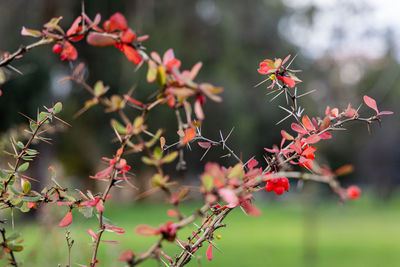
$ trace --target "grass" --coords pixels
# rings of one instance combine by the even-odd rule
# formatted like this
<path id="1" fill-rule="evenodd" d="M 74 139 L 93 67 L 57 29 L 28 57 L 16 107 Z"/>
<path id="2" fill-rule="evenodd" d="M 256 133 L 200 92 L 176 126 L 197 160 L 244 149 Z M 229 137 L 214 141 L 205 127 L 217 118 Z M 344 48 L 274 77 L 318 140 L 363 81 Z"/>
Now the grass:
<path id="1" fill-rule="evenodd" d="M 290 200 L 286 203 L 257 202 L 263 213 L 259 219 L 244 215 L 240 209 L 234 210 L 226 219 L 227 228 L 221 228 L 218 232 L 223 238 L 215 241 L 222 252 L 214 250 L 214 259 L 210 263 L 205 257 L 205 247 L 195 254 L 201 257 L 201 266 L 274 266 L 321 266 L 325 267 L 366 266 L 397 266 L 400 261 L 400 214 L 398 210 L 400 199 L 378 204 L 373 198 L 365 198 L 357 201 L 346 203 L 342 208 L 333 202 L 305 205 L 295 199 Z M 137 253 L 143 252 L 157 238 L 137 236 L 134 232 L 134 227 L 139 224 L 148 224 L 155 226 L 167 220 L 166 205 L 154 204 L 140 204 L 133 206 L 109 206 L 105 213 L 119 226 L 124 227 L 127 233 L 123 235 L 108 233 L 104 234 L 104 239 L 121 241 L 120 245 L 100 244 L 100 266 L 124 266 L 115 260 L 124 249 L 132 249 Z M 55 222 L 53 217 L 42 218 L 42 222 L 29 222 L 30 219 L 17 218 L 16 222 L 25 221 L 24 225 L 16 225 L 16 229 L 21 229 L 24 240 L 24 250 L 15 256 L 25 262 L 24 266 L 55 266 L 59 263 L 66 265 L 66 250 L 64 229 L 54 226 L 64 216 L 60 214 Z M 97 224 L 94 218 L 87 220 L 77 213 L 73 213 L 74 220 L 70 230 L 75 243 L 72 250 L 72 263 L 87 264 L 91 252 L 90 237 L 85 231 L 89 228 L 96 229 Z M 175 244 L 167 244 L 164 251 L 171 256 L 179 250 Z M 198 206 L 194 203 L 186 205 L 183 209 L 187 214 Z M 150 260 L 141 266 L 157 266 L 157 261 Z M 179 238 L 184 240 L 186 235 L 193 229 L 189 226 Z M 199 266 L 198 260 L 193 260 L 188 266 Z M 5 264 L 4 259 L 0 264 Z"/>

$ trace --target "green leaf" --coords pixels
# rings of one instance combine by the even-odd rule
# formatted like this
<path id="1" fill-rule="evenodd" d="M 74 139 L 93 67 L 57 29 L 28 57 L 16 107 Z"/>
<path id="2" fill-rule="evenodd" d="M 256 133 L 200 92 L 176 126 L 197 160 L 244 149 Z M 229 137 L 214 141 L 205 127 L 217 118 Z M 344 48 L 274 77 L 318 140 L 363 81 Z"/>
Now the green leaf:
<path id="1" fill-rule="evenodd" d="M 39 122 L 41 122 L 45 120 L 46 119 L 51 116 L 51 114 L 47 112 L 40 112 L 38 118 Z"/>
<path id="2" fill-rule="evenodd" d="M 143 162 L 144 163 L 148 165 L 155 165 L 155 166 L 157 165 L 155 161 L 145 156 L 144 155 L 141 159 Z"/>
<path id="3" fill-rule="evenodd" d="M 20 141 L 17 141 L 16 144 L 19 148 L 23 149 L 24 148 L 24 144 Z"/>
<path id="4" fill-rule="evenodd" d="M 202 177 L 202 182 L 204 187 L 207 192 L 210 192 L 214 187 L 214 179 L 208 174 L 204 174 Z"/>
<path id="5" fill-rule="evenodd" d="M 34 196 L 32 197 L 22 196 L 20 199 L 27 202 L 38 202 L 41 198 L 41 196 Z"/>
<path id="6" fill-rule="evenodd" d="M 27 202 L 24 202 L 20 208 L 20 211 L 26 213 L 24 212 L 29 212 L 30 210 L 31 209 L 27 206 Z"/>
<path id="7" fill-rule="evenodd" d="M 20 237 L 21 235 L 22 234 L 17 232 L 15 233 L 14 233 L 6 238 L 6 241 L 12 241 Z"/>
<path id="8" fill-rule="evenodd" d="M 148 68 L 149 66 L 146 79 L 147 77 L 147 82 L 150 83 L 154 82 L 156 80 L 157 76 L 157 66 L 155 62 L 151 60 L 149 60 L 148 63 Z"/>
<path id="9" fill-rule="evenodd" d="M 157 83 L 160 88 L 163 89 L 166 82 L 166 72 L 164 66 L 160 66 L 157 68 L 157 72 L 156 79 Z"/>
<path id="10" fill-rule="evenodd" d="M 153 152 L 154 157 L 156 160 L 160 160 L 162 157 L 163 153 L 160 147 L 156 147 Z"/>
<path id="11" fill-rule="evenodd" d="M 127 130 L 126 132 L 126 127 L 124 126 L 116 120 L 114 119 L 112 119 L 111 122 L 112 127 L 115 128 L 116 131 L 120 134 L 126 134 Z"/>
<path id="12" fill-rule="evenodd" d="M 163 162 L 161 163 L 169 163 L 173 161 L 177 158 L 178 154 L 178 153 L 179 152 L 175 151 L 171 153 L 170 153 L 164 157 L 163 157 L 161 161 Z"/>
<path id="13" fill-rule="evenodd" d="M 31 183 L 27 180 L 23 180 L 22 187 L 24 193 L 27 194 L 28 194 L 31 188 Z"/>
<path id="14" fill-rule="evenodd" d="M 23 246 L 19 245 L 15 245 L 7 244 L 8 249 L 14 252 L 19 252 L 23 250 Z"/>
<path id="15" fill-rule="evenodd" d="M 100 97 L 101 96 L 107 92 L 109 88 L 108 86 L 106 87 L 104 86 L 103 81 L 97 81 L 95 85 L 94 86 L 94 94 L 96 97 Z"/>
<path id="16" fill-rule="evenodd" d="M 37 150 L 33 149 L 27 149 L 26 152 L 28 155 L 33 156 L 37 155 L 38 151 L 37 153 Z"/>
<path id="17" fill-rule="evenodd" d="M 12 192 L 17 195 L 23 195 L 23 193 L 16 189 L 12 186 L 11 186 L 9 187 L 8 187 L 11 191 Z"/>
<path id="18" fill-rule="evenodd" d="M 146 147 L 152 147 L 159 139 L 163 131 L 160 129 L 158 129 L 156 133 L 154 135 L 151 140 L 147 141 L 145 144 Z"/>
<path id="19" fill-rule="evenodd" d="M 5 179 L 6 179 L 7 175 L 6 177 L 6 173 L 5 175 L 1 170 L 0 173 L 0 178 Z"/>
<path id="20" fill-rule="evenodd" d="M 32 121 L 30 121 L 30 129 L 33 131 L 31 132 L 35 131 L 38 126 L 38 124 L 36 122 Z"/>
<path id="21" fill-rule="evenodd" d="M 26 171 L 29 167 L 29 162 L 26 162 L 24 163 L 18 167 L 17 172 L 22 172 Z"/>
<path id="22" fill-rule="evenodd" d="M 53 113 L 56 114 L 60 112 L 61 112 L 62 108 L 62 104 L 61 102 L 57 102 L 54 106 L 53 109 Z"/>

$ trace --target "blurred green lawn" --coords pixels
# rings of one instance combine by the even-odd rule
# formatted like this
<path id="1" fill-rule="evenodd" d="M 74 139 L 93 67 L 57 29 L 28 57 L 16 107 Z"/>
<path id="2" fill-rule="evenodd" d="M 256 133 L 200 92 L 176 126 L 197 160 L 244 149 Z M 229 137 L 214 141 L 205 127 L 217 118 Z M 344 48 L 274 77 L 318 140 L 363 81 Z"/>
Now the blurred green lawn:
<path id="1" fill-rule="evenodd" d="M 210 263 L 205 257 L 205 247 L 195 255 L 202 256 L 201 266 L 271 266 L 375 266 L 399 266 L 400 258 L 400 199 L 383 202 L 365 197 L 361 199 L 347 203 L 343 206 L 333 201 L 303 205 L 301 201 L 295 198 L 283 203 L 259 201 L 257 203 L 262 210 L 262 217 L 256 218 L 247 216 L 239 209 L 233 211 L 226 219 L 227 228 L 221 228 L 218 232 L 223 238 L 215 241 L 222 253 L 214 249 L 214 260 Z M 130 248 L 137 253 L 143 252 L 156 239 L 152 237 L 141 237 L 134 233 L 134 226 L 145 223 L 155 226 L 168 219 L 166 212 L 167 206 L 159 204 L 137 204 L 133 206 L 107 206 L 106 213 L 117 225 L 125 228 L 127 234 L 121 235 L 107 233 L 103 236 L 109 240 L 117 240 L 122 243 L 115 245 L 102 243 L 100 249 L 99 266 L 125 266 L 121 263 L 116 261 L 121 251 Z M 16 229 L 21 229 L 25 250 L 16 254 L 17 258 L 24 261 L 24 266 L 56 266 L 59 262 L 63 267 L 66 263 L 66 250 L 64 229 L 53 225 L 57 222 L 44 226 L 37 223 L 27 224 L 21 227 L 21 218 L 16 218 Z M 96 229 L 97 224 L 95 219 L 85 220 L 81 214 L 73 213 L 74 220 L 70 228 L 75 244 L 72 249 L 72 263 L 87 264 L 91 249 L 90 243 L 91 239 L 85 231 L 89 228 Z M 179 250 L 176 244 L 168 244 L 164 251 L 171 256 Z M 193 203 L 185 206 L 182 210 L 187 214 L 197 206 Z M 141 266 L 159 266 L 155 260 L 150 260 Z M 192 226 L 178 237 L 184 241 L 186 234 L 191 232 Z M 193 260 L 188 266 L 199 266 L 198 260 Z M 61 213 L 57 220 L 62 219 Z M 5 264 L 4 259 L 0 264 Z"/>

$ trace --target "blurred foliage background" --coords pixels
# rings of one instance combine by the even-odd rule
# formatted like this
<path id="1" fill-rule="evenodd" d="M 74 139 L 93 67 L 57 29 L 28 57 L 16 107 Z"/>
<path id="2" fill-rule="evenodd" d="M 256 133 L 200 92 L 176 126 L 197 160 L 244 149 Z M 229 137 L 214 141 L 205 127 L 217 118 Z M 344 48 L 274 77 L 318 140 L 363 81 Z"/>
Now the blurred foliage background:
<path id="1" fill-rule="evenodd" d="M 347 163 L 355 164 L 355 172 L 342 180 L 344 185 L 355 183 L 370 192 L 370 197 L 378 202 L 397 197 L 399 183 L 400 155 L 398 151 L 400 126 L 398 101 L 400 92 L 399 43 L 398 15 L 393 15 L 394 5 L 378 4 L 374 1 L 339 1 L 257 0 L 253 1 L 173 0 L 131 0 L 95 1 L 87 0 L 85 4 L 87 14 L 91 17 L 100 12 L 103 21 L 116 12 L 122 12 L 127 18 L 129 26 L 139 34 L 149 34 L 150 38 L 144 43 L 148 52 L 157 50 L 160 54 L 172 47 L 177 58 L 181 59 L 184 69 L 188 69 L 201 60 L 204 65 L 196 81 L 205 81 L 224 87 L 223 104 L 207 102 L 205 106 L 206 119 L 202 127 L 204 135 L 218 139 L 220 130 L 227 134 L 233 126 L 234 131 L 230 141 L 231 147 L 246 159 L 255 156 L 261 162 L 264 149 L 280 142 L 280 129 L 289 127 L 289 121 L 277 126 L 275 124 L 286 115 L 277 106 L 285 101 L 283 97 L 271 103 L 265 86 L 253 87 L 264 78 L 257 73 L 258 63 L 267 58 L 284 57 L 288 54 L 297 55 L 294 66 L 304 71 L 298 75 L 304 82 L 298 85 L 301 91 L 317 90 L 312 94 L 302 99 L 308 115 L 315 116 L 322 115 L 326 106 L 345 108 L 349 102 L 356 107 L 361 104 L 364 93 L 375 98 L 382 109 L 395 111 L 395 115 L 383 117 L 382 130 L 375 124 L 370 135 L 363 123 L 346 126 L 351 130 L 334 133 L 334 138 L 319 145 L 318 157 L 322 163 L 329 163 L 333 170 Z M 57 80 L 69 74 L 77 62 L 69 64 L 61 61 L 51 51 L 51 47 L 39 47 L 13 63 L 24 75 L 7 72 L 7 81 L 1 88 L 3 93 L 0 99 L 0 149 L 6 149 L 10 134 L 16 134 L 26 121 L 18 112 L 34 117 L 38 107 L 61 101 L 65 103 L 62 118 L 72 124 L 72 128 L 61 128 L 52 134 L 54 145 L 40 144 L 36 147 L 41 153 L 29 175 L 45 181 L 49 175 L 46 168 L 51 165 L 56 166 L 61 182 L 74 188 L 95 188 L 96 184 L 87 177 L 102 168 L 100 158 L 114 154 L 113 133 L 108 123 L 112 115 L 104 114 L 101 107 L 94 107 L 76 119 L 72 117 L 90 97 L 84 89 L 72 83 L 59 84 Z M 22 44 L 29 44 L 35 40 L 20 35 L 21 26 L 39 30 L 51 17 L 64 16 L 61 24 L 65 30 L 81 12 L 81 1 L 27 0 L 1 0 L 0 5 L 0 50 L 13 52 Z M 155 85 L 145 82 L 146 65 L 138 70 L 115 48 L 93 48 L 81 41 L 77 46 L 80 62 L 85 62 L 88 68 L 87 82 L 92 85 L 99 79 L 111 87 L 110 92 L 123 94 L 136 85 L 134 96 L 143 100 L 155 91 Z M 192 153 L 186 153 L 189 171 L 182 173 L 173 173 L 174 167 L 170 170 L 174 178 L 179 178 L 183 183 L 196 185 L 204 163 L 198 161 L 203 151 L 195 147 Z M 165 136 L 170 142 L 177 139 L 174 114 L 164 107 L 154 113 L 150 127 L 169 128 Z M 322 185 L 306 184 L 304 190 L 291 190 L 291 202 L 311 194 L 313 201 L 332 199 L 329 189 Z M 147 186 L 151 172 L 143 167 L 138 157 L 130 156 L 136 178 L 135 183 Z M 233 162 L 218 153 L 206 155 L 205 161 L 220 161 L 227 165 Z M 123 199 L 129 202 L 136 195 L 127 190 L 122 190 Z M 364 105 L 360 113 L 373 114 Z M 0 156 L 0 165 L 5 165 L 8 158 Z M 268 201 L 277 199 L 261 194 Z M 38 189 L 43 185 L 32 185 Z"/>

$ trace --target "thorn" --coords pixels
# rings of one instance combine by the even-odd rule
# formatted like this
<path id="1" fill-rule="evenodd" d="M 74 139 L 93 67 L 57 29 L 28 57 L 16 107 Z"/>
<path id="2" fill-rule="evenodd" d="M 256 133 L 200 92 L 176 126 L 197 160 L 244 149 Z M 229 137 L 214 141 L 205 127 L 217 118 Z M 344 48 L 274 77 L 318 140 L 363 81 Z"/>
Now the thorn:
<path id="1" fill-rule="evenodd" d="M 271 78 L 269 76 L 268 78 L 260 82 L 253 87 L 257 87 L 263 83 L 266 82 Z"/>
<path id="2" fill-rule="evenodd" d="M 222 148 L 224 151 L 225 147 L 225 141 L 223 136 L 221 130 L 219 130 L 220 135 L 222 144 L 223 144 L 223 148 Z"/>
<path id="3" fill-rule="evenodd" d="M 288 115 L 281 120 L 274 125 L 278 125 L 287 119 L 294 114 L 290 114 Z"/>
<path id="4" fill-rule="evenodd" d="M 225 142 L 228 140 L 234 129 L 234 127 L 232 127 L 231 131 L 230 131 L 225 139 Z"/>
<path id="5" fill-rule="evenodd" d="M 295 54 L 295 55 L 285 68 L 288 69 L 293 62 L 297 56 L 297 54 Z"/>
<path id="6" fill-rule="evenodd" d="M 18 112 L 19 114 L 26 118 L 30 121 L 36 122 L 36 121 L 32 119 L 28 116 L 20 112 Z"/>
<path id="7" fill-rule="evenodd" d="M 279 90 L 280 89 L 274 89 L 276 90 L 271 90 L 273 91 L 269 92 L 266 94 L 267 96 L 274 93 L 275 92 Z"/>
<path id="8" fill-rule="evenodd" d="M 300 98 L 307 95 L 312 93 L 316 91 L 316 89 L 314 89 L 312 90 L 307 92 L 297 97 L 298 98 Z"/>
<path id="9" fill-rule="evenodd" d="M 72 127 L 72 125 L 71 125 L 60 118 L 56 116 L 54 116 L 54 118 L 67 125 L 70 127 Z"/>
<path id="10" fill-rule="evenodd" d="M 202 160 L 211 148 L 211 145 L 204 153 L 200 159 L 201 162 Z"/>
<path id="11" fill-rule="evenodd" d="M 281 90 L 277 95 L 272 98 L 269 102 L 271 102 L 275 99 L 286 90 Z"/>

